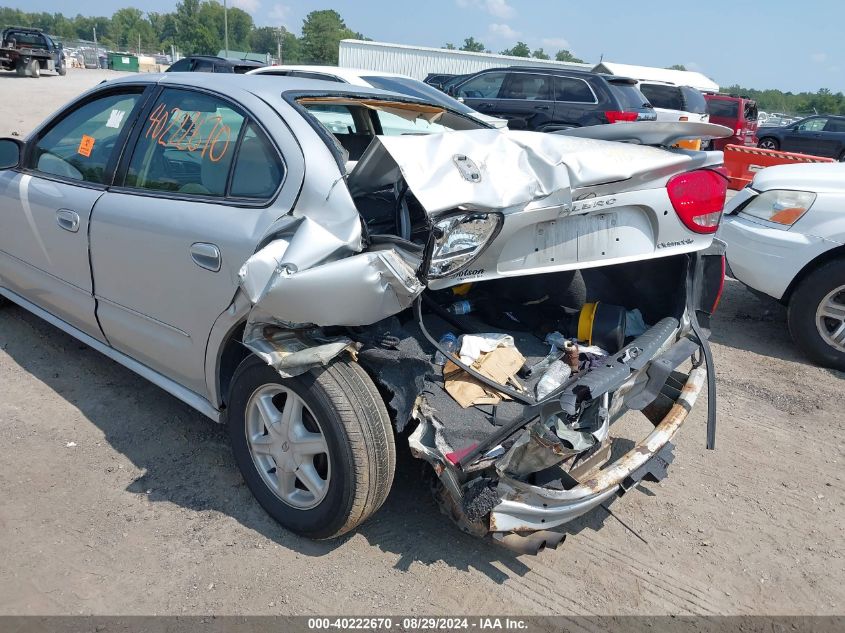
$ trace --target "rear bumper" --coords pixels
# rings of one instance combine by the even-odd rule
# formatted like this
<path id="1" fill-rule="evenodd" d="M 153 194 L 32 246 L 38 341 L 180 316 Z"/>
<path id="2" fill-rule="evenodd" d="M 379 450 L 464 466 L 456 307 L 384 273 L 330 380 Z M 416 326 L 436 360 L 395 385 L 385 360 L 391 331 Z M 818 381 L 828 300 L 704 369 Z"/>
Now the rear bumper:
<path id="1" fill-rule="evenodd" d="M 666 460 L 661 456 L 683 423 L 701 391 L 706 379 L 706 371 L 703 366 L 692 370 L 680 396 L 667 414 L 649 435 L 609 467 L 599 471 L 590 479 L 569 490 L 561 491 L 530 485 L 504 476 L 500 477 L 499 488 L 503 500 L 492 510 L 490 518 L 490 531 L 495 532 L 519 532 L 541 530 L 561 525 L 588 512 L 643 478 L 653 467 L 665 468 Z"/>

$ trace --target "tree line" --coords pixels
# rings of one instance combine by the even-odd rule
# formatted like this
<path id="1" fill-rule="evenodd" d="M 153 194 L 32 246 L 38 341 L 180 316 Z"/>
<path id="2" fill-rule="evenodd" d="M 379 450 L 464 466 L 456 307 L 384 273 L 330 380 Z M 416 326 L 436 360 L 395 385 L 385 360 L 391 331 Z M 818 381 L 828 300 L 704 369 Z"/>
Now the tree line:
<path id="1" fill-rule="evenodd" d="M 759 90 L 734 85 L 722 88 L 722 92 L 749 97 L 757 102 L 758 109 L 769 113 L 777 112 L 795 115 L 816 113 L 823 114 L 836 114 L 845 115 L 845 95 L 841 92 L 834 93 L 827 88 L 823 88 L 816 92 L 806 92 L 794 93 L 771 89 Z"/>
<path id="2" fill-rule="evenodd" d="M 543 47 L 533 50 L 524 42 L 518 41 L 512 48 L 501 50 L 499 54 L 519 57 L 540 59 L 547 60 L 551 59 L 550 55 L 544 51 Z M 471 36 L 465 39 L 462 46 L 457 47 L 452 43 L 446 43 L 443 48 L 449 50 L 456 50 L 472 52 L 481 52 L 492 53 L 492 50 L 486 48 L 483 43 Z M 555 55 L 554 60 L 562 62 L 585 63 L 583 60 L 575 56 L 569 51 L 565 49 L 561 49 Z"/>
<path id="3" fill-rule="evenodd" d="M 111 17 L 67 16 L 60 13 L 34 13 L 0 6 L 0 25 L 36 27 L 62 40 L 93 40 L 95 29 L 97 39 L 103 46 L 119 51 L 137 52 L 139 36 L 143 53 L 169 52 L 172 46 L 184 55 L 199 54 L 216 54 L 225 47 L 223 5 L 213 0 L 181 0 L 173 13 L 144 12 L 136 8 L 124 8 L 113 13 Z M 280 43 L 284 63 L 337 64 L 339 41 L 347 38 L 366 39 L 363 35 L 348 28 L 340 15 L 335 10 L 317 10 L 306 15 L 299 37 L 282 27 L 256 26 L 251 16 L 240 8 L 228 8 L 228 37 L 230 50 L 275 55 Z"/>

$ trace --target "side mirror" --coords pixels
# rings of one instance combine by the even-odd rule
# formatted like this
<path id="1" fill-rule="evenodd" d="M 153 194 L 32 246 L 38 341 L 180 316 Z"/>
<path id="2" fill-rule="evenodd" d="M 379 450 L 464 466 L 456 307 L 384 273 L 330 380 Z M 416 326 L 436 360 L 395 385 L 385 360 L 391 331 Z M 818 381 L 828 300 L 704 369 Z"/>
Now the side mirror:
<path id="1" fill-rule="evenodd" d="M 23 152 L 23 144 L 20 140 L 11 138 L 0 138 L 0 170 L 12 169 L 19 166 Z"/>

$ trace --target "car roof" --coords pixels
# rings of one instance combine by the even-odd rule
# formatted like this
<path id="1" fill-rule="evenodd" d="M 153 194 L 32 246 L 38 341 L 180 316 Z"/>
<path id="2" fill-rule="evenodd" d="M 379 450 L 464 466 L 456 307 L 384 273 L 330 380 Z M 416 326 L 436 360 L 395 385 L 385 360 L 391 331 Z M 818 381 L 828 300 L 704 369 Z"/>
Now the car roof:
<path id="1" fill-rule="evenodd" d="M 185 86 L 209 89 L 225 96 L 230 92 L 246 91 L 268 101 L 278 100 L 282 95 L 290 93 L 294 94 L 311 93 L 319 94 L 328 93 L 344 96 L 386 98 L 418 103 L 429 103 L 424 100 L 379 89 L 329 81 L 283 76 L 268 76 L 227 73 L 151 73 L 124 76 L 101 83 L 96 88 L 125 84 L 159 84 L 163 86 Z"/>
<path id="2" fill-rule="evenodd" d="M 224 62 L 236 65 L 245 63 L 250 64 L 255 64 L 257 69 L 261 66 L 261 62 L 254 60 L 245 59 L 227 58 L 211 55 L 189 55 L 181 59 L 201 59 L 219 62 Z"/>
<path id="3" fill-rule="evenodd" d="M 320 65 L 281 65 L 265 66 L 257 68 L 255 72 L 249 71 L 253 74 L 263 74 L 270 73 L 275 70 L 310 72 L 329 74 L 348 81 L 351 79 L 359 79 L 363 76 L 381 76 L 385 77 L 410 78 L 409 76 L 397 73 L 369 70 Z"/>

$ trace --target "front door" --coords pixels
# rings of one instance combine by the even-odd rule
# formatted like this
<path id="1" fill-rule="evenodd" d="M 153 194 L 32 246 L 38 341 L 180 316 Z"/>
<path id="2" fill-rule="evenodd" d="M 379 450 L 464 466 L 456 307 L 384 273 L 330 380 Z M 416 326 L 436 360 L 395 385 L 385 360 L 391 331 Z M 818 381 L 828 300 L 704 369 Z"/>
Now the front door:
<path id="1" fill-rule="evenodd" d="M 828 120 L 826 117 L 812 117 L 798 124 L 785 135 L 782 150 L 787 151 L 813 155 L 819 155 L 821 136 L 826 124 Z"/>
<path id="2" fill-rule="evenodd" d="M 126 153 L 128 157 L 118 173 L 119 185 L 105 194 L 96 206 L 91 228 L 91 256 L 100 325 L 113 347 L 197 393 L 205 394 L 204 368 L 207 339 L 217 317 L 230 305 L 238 287 L 238 270 L 253 253 L 266 227 L 286 210 L 267 209 L 284 179 L 284 163 L 261 127 L 237 106 L 221 97 L 185 89 L 166 88 L 145 111 Z"/>
<path id="3" fill-rule="evenodd" d="M 141 101 L 143 88 L 124 87 L 94 97 L 60 114 L 30 140 L 22 170 L 3 172 L 0 176 L 0 190 L 3 196 L 0 212 L 0 269 L 5 285 L 24 298 L 84 332 L 101 340 L 102 335 L 96 322 L 88 248 L 89 219 L 93 208 L 103 194 L 126 131 Z"/>
<path id="4" fill-rule="evenodd" d="M 540 131 L 547 131 L 549 125 L 554 122 L 555 106 L 553 90 L 553 76 L 536 73 L 522 72 L 510 72 L 500 93 L 499 110 L 502 115 L 510 121 L 509 126 L 514 129 L 524 129 Z"/>

